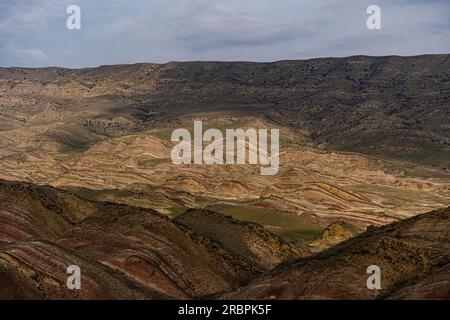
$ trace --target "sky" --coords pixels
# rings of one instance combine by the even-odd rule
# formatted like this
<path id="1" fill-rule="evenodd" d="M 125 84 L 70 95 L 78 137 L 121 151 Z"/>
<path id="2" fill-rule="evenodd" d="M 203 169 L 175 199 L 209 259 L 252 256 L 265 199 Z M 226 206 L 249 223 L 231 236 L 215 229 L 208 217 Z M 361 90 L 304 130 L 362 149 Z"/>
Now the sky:
<path id="1" fill-rule="evenodd" d="M 32 67 L 57 66 L 75 68 L 114 64 L 149 62 L 163 63 L 171 61 L 205 60 L 236 61 L 271 61 L 325 57 L 339 57 L 355 55 L 400 55 L 404 56 L 437 53 L 450 53 L 450 0 L 207 0 L 0 0 L 0 67 Z M 69 14 L 65 12 L 69 5 L 78 5 L 81 9 L 81 30 L 69 30 L 65 24 Z M 378 5 L 381 10 L 381 30 L 369 30 L 366 25 L 368 5 Z"/>

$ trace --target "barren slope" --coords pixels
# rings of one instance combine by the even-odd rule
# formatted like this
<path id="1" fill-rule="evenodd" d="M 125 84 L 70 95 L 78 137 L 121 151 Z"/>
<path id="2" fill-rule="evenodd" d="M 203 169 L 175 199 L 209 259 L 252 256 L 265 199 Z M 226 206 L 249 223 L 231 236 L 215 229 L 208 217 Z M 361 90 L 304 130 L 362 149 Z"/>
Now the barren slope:
<path id="1" fill-rule="evenodd" d="M 64 191 L 22 183 L 0 181 L 0 196 L 2 200 L 0 212 L 0 277 L 1 281 L 0 298 L 68 298 L 87 299 L 110 298 L 120 299 L 131 298 L 190 298 L 224 291 L 240 286 L 263 270 L 244 256 L 231 252 L 219 244 L 184 227 L 174 223 L 168 218 L 152 210 L 115 204 L 85 201 Z M 66 268 L 73 264 L 81 266 L 83 291 L 71 291 L 66 288 Z"/>
<path id="2" fill-rule="evenodd" d="M 322 226 L 341 220 L 361 226 L 384 224 L 419 213 L 449 205 L 449 137 L 448 133 L 449 103 L 449 56 L 443 55 L 414 57 L 358 57 L 265 63 L 188 62 L 184 63 L 120 65 L 76 70 L 60 68 L 29 69 L 17 68 L 0 68 L 0 178 L 38 183 L 74 189 L 88 198 L 148 207 L 169 215 L 177 215 L 189 208 L 236 206 L 251 210 L 268 209 L 317 221 Z M 257 168 L 249 166 L 174 166 L 170 160 L 170 132 L 177 127 L 191 128 L 194 120 L 204 120 L 205 127 L 226 128 L 251 127 L 280 128 L 282 148 L 280 173 L 274 177 L 260 177 Z M 339 152 L 335 150 L 353 150 L 363 154 Z M 385 158 L 404 159 L 412 162 L 393 161 Z M 384 160 L 361 154 L 381 155 Z M 282 229 L 279 233 L 291 233 L 296 231 Z"/>
<path id="3" fill-rule="evenodd" d="M 365 299 L 388 298 L 450 298 L 450 280 L 448 270 L 450 259 L 450 207 L 414 217 L 406 220 L 371 230 L 316 255 L 280 266 L 236 292 L 225 297 L 236 299 Z M 367 275 L 366 268 L 371 265 L 379 265 L 382 273 L 382 290 L 369 290 L 366 286 Z"/>
<path id="4" fill-rule="evenodd" d="M 298 129 L 317 144 L 325 144 L 331 149 L 336 148 L 411 160 L 427 164 L 447 165 L 449 160 L 449 146 L 450 60 L 449 55 L 427 55 L 412 57 L 371 57 L 359 56 L 335 59 L 316 59 L 304 61 L 283 61 L 271 63 L 221 62 L 185 62 L 181 63 L 121 65 L 75 70 L 60 68 L 30 69 L 16 68 L 0 68 L 0 90 L 2 105 L 0 112 L 0 123 L 7 130 L 35 124 L 48 124 L 72 117 L 71 127 L 81 129 L 76 136 L 70 136 L 70 128 L 53 126 L 46 136 L 60 137 L 68 147 L 84 146 L 102 137 L 139 131 L 143 128 L 150 128 L 181 115 L 217 112 L 239 115 L 258 115 L 286 127 Z M 86 130 L 95 132 L 95 136 L 84 136 Z"/>

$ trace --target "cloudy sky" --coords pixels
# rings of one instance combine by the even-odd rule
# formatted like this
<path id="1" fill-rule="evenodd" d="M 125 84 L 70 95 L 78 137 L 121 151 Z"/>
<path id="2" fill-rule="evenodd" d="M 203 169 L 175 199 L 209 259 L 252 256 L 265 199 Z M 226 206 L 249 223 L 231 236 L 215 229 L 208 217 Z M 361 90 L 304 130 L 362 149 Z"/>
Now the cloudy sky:
<path id="1" fill-rule="evenodd" d="M 176 60 L 222 60 L 273 61 L 287 59 L 304 59 L 318 57 L 337 57 L 362 54 L 367 55 L 414 55 L 428 53 L 450 53 L 450 0 L 220 0 L 4 0 L 0 0 L 0 66 L 25 66 L 32 67 L 53 66 L 80 67 L 122 63 L 149 62 L 164 62 Z M 368 30 L 366 23 L 368 16 L 365 9 L 372 4 L 380 5 L 382 30 Z M 74 4 L 81 8 L 81 30 L 68 30 L 66 26 L 67 7 Z"/>

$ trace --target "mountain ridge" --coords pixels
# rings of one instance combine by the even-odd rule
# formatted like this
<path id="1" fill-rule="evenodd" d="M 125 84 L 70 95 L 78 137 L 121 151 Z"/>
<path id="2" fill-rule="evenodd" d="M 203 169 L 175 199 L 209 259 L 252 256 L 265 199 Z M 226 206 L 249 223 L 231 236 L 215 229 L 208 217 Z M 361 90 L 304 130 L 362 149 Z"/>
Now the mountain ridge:
<path id="1" fill-rule="evenodd" d="M 355 58 L 415 58 L 440 57 L 450 57 L 450 53 L 435 53 L 431 54 L 400 55 L 391 54 L 393 55 L 370 55 L 358 54 L 354 55 L 337 57 L 338 56 L 331 56 L 300 59 L 285 59 L 270 61 L 233 60 L 175 60 L 164 62 L 153 62 L 149 61 L 145 62 L 121 63 L 92 66 L 80 67 L 51 66 L 37 67 L 15 66 L 0 66 L 0 69 L 27 69 L 31 70 L 46 69 L 59 69 L 74 70 L 95 69 L 116 66 L 120 67 L 146 65 L 165 65 L 179 63 L 233 63 L 268 64 L 273 64 L 283 62 L 302 62 L 318 60 L 348 59 Z"/>
<path id="2" fill-rule="evenodd" d="M 408 57 L 377 57 L 355 56 L 346 58 L 294 60 L 264 63 L 228 62 L 174 62 L 163 64 L 112 65 L 86 69 L 0 69 L 0 93 L 15 100 L 26 94 L 31 101 L 49 96 L 57 103 L 57 98 L 82 100 L 108 96 L 119 104 L 113 112 L 121 114 L 130 121 L 148 128 L 176 117 L 198 113 L 222 112 L 237 115 L 242 114 L 258 115 L 286 127 L 298 130 L 305 134 L 317 145 L 326 148 L 352 151 L 440 166 L 447 165 L 450 142 L 449 129 L 443 119 L 449 116 L 448 108 L 450 97 L 449 89 L 450 63 L 449 55 L 424 55 Z"/>

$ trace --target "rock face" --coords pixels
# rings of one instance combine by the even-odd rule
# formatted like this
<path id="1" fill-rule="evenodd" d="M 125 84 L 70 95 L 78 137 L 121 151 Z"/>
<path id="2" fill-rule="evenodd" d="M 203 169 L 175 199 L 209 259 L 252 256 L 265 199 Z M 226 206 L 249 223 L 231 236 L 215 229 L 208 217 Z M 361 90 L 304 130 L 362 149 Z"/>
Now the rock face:
<path id="1" fill-rule="evenodd" d="M 446 208 L 382 227 L 373 229 L 318 254 L 278 267 L 239 290 L 225 297 L 234 299 L 338 299 L 417 298 L 450 298 L 449 274 L 450 256 L 450 208 Z M 381 290 L 369 290 L 366 285 L 366 281 L 369 276 L 366 272 L 367 266 L 376 265 L 381 268 Z"/>
<path id="2" fill-rule="evenodd" d="M 325 229 L 320 236 L 310 243 L 308 245 L 312 252 L 318 252 L 333 246 L 341 242 L 351 238 L 362 232 L 362 230 L 357 228 L 353 225 L 340 221 L 333 223 L 326 228 Z"/>

